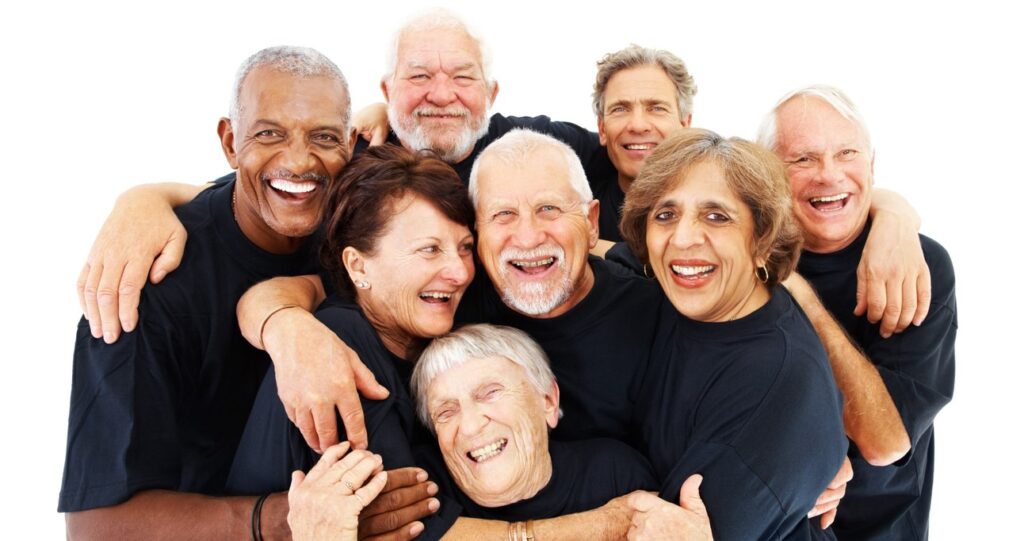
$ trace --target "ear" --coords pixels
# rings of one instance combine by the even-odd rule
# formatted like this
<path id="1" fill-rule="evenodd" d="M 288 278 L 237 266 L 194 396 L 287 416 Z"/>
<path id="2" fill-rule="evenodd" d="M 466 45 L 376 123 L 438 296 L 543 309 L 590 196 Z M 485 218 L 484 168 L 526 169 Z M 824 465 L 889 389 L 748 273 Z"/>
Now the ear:
<path id="1" fill-rule="evenodd" d="M 587 215 L 589 244 L 589 248 L 593 249 L 596 245 L 599 238 L 599 221 L 600 205 L 599 200 L 593 199 L 588 204 Z"/>
<path id="2" fill-rule="evenodd" d="M 599 141 L 601 145 L 606 147 L 608 143 L 608 140 L 605 132 L 604 125 L 603 115 L 599 115 L 597 119 L 598 129 Z"/>
<path id="3" fill-rule="evenodd" d="M 385 102 L 389 102 L 389 92 L 388 83 L 386 78 L 381 78 L 380 86 Z"/>
<path id="4" fill-rule="evenodd" d="M 552 429 L 556 427 L 559 420 L 560 412 L 559 406 L 560 402 L 560 391 L 557 382 L 553 382 L 551 389 L 544 397 L 544 403 L 545 419 L 548 426 Z"/>
<path id="5" fill-rule="evenodd" d="M 490 106 L 493 106 L 499 91 L 499 84 L 497 80 L 493 80 L 491 84 L 489 103 Z"/>
<path id="6" fill-rule="evenodd" d="M 691 126 L 692 118 L 692 113 L 688 114 L 685 118 L 681 120 L 681 125 L 686 128 L 687 128 Z"/>
<path id="7" fill-rule="evenodd" d="M 349 161 L 354 153 L 357 142 L 359 137 L 357 129 L 353 127 L 350 130 L 348 143 L 348 147 L 349 153 L 348 159 Z"/>
<path id="8" fill-rule="evenodd" d="M 362 253 L 354 247 L 349 246 L 344 248 L 341 257 L 342 263 L 353 283 L 366 278 L 366 270 L 365 266 L 366 260 Z"/>
<path id="9" fill-rule="evenodd" d="M 218 122 L 217 132 L 221 142 L 222 150 L 231 168 L 237 170 L 238 168 L 237 158 L 234 145 L 234 134 L 230 119 L 223 116 Z"/>

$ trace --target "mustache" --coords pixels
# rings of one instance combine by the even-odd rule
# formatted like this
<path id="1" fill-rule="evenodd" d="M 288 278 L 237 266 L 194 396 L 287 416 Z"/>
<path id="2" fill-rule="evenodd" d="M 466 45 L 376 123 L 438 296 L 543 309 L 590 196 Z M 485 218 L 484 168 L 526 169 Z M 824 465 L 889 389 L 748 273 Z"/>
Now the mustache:
<path id="1" fill-rule="evenodd" d="M 283 178 L 291 180 L 308 181 L 312 180 L 323 184 L 327 182 L 328 178 L 326 175 L 313 171 L 300 174 L 296 174 L 286 169 L 279 169 L 271 171 L 265 171 L 260 174 L 260 181 L 268 182 L 273 178 Z"/>

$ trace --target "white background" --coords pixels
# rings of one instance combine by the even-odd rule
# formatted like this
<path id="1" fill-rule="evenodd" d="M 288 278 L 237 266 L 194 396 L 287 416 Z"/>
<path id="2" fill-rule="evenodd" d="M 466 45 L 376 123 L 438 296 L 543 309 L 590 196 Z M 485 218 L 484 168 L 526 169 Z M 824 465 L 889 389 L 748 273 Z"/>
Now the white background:
<path id="1" fill-rule="evenodd" d="M 1015 531 L 1017 485 L 1022 481 L 1011 439 L 1019 426 L 1020 368 L 1020 253 L 1022 106 L 1020 17 L 982 1 L 908 6 L 854 2 L 750 3 L 628 2 L 589 3 L 572 8 L 550 1 L 450 2 L 490 39 L 501 91 L 494 109 L 507 114 L 545 114 L 595 128 L 589 104 L 596 59 L 631 43 L 670 49 L 683 58 L 698 81 L 694 125 L 752 138 L 762 115 L 787 89 L 819 81 L 843 87 L 864 110 L 877 147 L 876 182 L 905 194 L 923 216 L 923 232 L 945 244 L 957 267 L 960 324 L 956 397 L 937 420 L 937 458 L 932 525 L 933 539 L 995 539 Z M 276 43 L 313 46 L 333 58 L 348 76 L 356 106 L 378 100 L 386 44 L 398 21 L 422 6 L 406 1 L 305 3 L 293 2 L 170 2 L 111 5 L 105 2 L 8 4 L 0 10 L 3 81 L 0 92 L 0 148 L 6 173 L 0 217 L 4 238 L 0 280 L 3 360 L 0 506 L 6 528 L 21 524 L 32 538 L 63 538 L 63 518 L 55 512 L 63 464 L 73 342 L 79 312 L 73 286 L 93 237 L 118 193 L 137 183 L 171 179 L 199 184 L 228 172 L 215 133 L 216 120 L 226 112 L 233 72 L 246 55 Z"/>

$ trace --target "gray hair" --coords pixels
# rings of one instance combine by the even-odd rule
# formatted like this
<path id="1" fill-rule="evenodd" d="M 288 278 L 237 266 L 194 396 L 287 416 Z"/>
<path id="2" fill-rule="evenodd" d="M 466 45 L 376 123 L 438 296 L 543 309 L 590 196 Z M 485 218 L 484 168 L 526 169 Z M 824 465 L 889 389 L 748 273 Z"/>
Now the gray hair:
<path id="1" fill-rule="evenodd" d="M 870 134 L 864 119 L 854 103 L 848 96 L 836 87 L 825 85 L 810 85 L 790 92 L 783 96 L 765 117 L 760 126 L 757 137 L 757 142 L 763 146 L 773 151 L 777 150 L 778 138 L 778 129 L 777 122 L 778 112 L 785 104 L 799 97 L 813 97 L 824 101 L 843 117 L 857 125 L 862 133 L 868 148 L 872 149 Z"/>
<path id="2" fill-rule="evenodd" d="M 483 78 L 489 88 L 493 88 L 494 81 L 490 78 L 492 58 L 490 50 L 480 33 L 466 23 L 459 17 L 452 12 L 441 8 L 435 8 L 420 14 L 409 20 L 396 31 L 390 43 L 385 61 L 386 69 L 383 80 L 392 80 L 398 65 L 398 52 L 401 39 L 407 33 L 416 31 L 435 30 L 464 32 L 478 47 L 480 56 L 480 62 Z"/>
<path id="3" fill-rule="evenodd" d="M 692 102 L 697 90 L 693 77 L 689 73 L 684 62 L 680 58 L 669 51 L 642 47 L 632 43 L 629 47 L 606 55 L 597 63 L 598 71 L 592 96 L 594 113 L 601 119 L 604 115 L 604 94 L 609 80 L 617 73 L 622 70 L 644 66 L 656 66 L 662 69 L 675 86 L 681 121 L 692 112 Z"/>
<path id="4" fill-rule="evenodd" d="M 240 101 L 243 84 L 247 76 L 256 69 L 265 67 L 301 77 L 315 77 L 320 76 L 333 78 L 340 82 L 345 91 L 346 108 L 344 112 L 345 130 L 344 137 L 348 136 L 349 119 L 351 118 L 351 101 L 349 97 L 347 81 L 339 68 L 326 56 L 312 48 L 289 46 L 276 46 L 263 49 L 254 54 L 244 61 L 236 73 L 229 109 L 229 117 L 233 129 L 237 129 L 240 113 Z"/>
<path id="5" fill-rule="evenodd" d="M 563 142 L 550 136 L 526 129 L 517 128 L 510 131 L 487 146 L 477 157 L 471 170 L 468 188 L 471 200 L 476 208 L 478 201 L 478 178 L 480 165 L 484 160 L 493 158 L 510 167 L 521 167 L 533 159 L 533 154 L 544 148 L 555 150 L 564 160 L 568 171 L 570 184 L 579 196 L 582 203 L 589 203 L 593 198 L 592 191 L 579 158 L 573 149 Z"/>
<path id="6" fill-rule="evenodd" d="M 475 324 L 465 326 L 433 340 L 423 352 L 416 363 L 411 379 L 410 385 L 420 420 L 433 432 L 433 424 L 429 414 L 427 390 L 431 382 L 439 375 L 463 364 L 471 359 L 484 359 L 494 357 L 504 358 L 523 368 L 527 380 L 541 395 L 547 395 L 556 381 L 547 356 L 537 343 L 523 331 L 510 327 L 486 324 Z"/>

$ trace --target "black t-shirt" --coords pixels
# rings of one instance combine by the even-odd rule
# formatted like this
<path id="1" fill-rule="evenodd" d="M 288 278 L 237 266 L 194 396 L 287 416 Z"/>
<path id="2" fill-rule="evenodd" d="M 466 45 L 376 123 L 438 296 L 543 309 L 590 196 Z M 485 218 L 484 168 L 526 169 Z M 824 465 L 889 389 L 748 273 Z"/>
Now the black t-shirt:
<path id="1" fill-rule="evenodd" d="M 220 182 L 176 210 L 189 236 L 180 267 L 161 282 L 142 289 L 138 328 L 109 345 L 92 337 L 86 320 L 79 323 L 74 359 L 66 461 L 58 509 L 63 513 L 119 504 L 143 489 L 162 489 L 209 494 L 222 494 L 229 468 L 261 378 L 270 362 L 266 355 L 249 345 L 240 334 L 235 309 L 238 299 L 252 284 L 276 276 L 311 274 L 317 272 L 315 242 L 311 238 L 295 255 L 274 255 L 261 250 L 246 238 L 234 220 L 231 208 L 233 182 Z"/>
<path id="2" fill-rule="evenodd" d="M 462 516 L 473 518 L 516 521 L 550 518 L 589 510 L 602 506 L 613 498 L 637 490 L 653 490 L 657 485 L 646 459 L 638 452 L 624 443 L 609 439 L 594 439 L 570 442 L 548 441 L 552 465 L 552 475 L 547 485 L 531 498 L 500 507 L 485 507 L 478 504 L 461 491 L 449 474 L 437 445 L 416 447 L 417 459 L 439 486 L 439 493 L 453 499 L 462 509 Z"/>
<path id="3" fill-rule="evenodd" d="M 415 407 L 408 389 L 413 364 L 389 352 L 359 307 L 343 298 L 331 296 L 316 311 L 316 317 L 339 336 L 359 357 L 376 378 L 391 394 L 384 400 L 361 399 L 370 450 L 381 455 L 385 470 L 415 465 L 412 444 L 434 443 L 433 436 L 416 420 Z M 273 366 L 262 383 L 228 478 L 227 491 L 231 494 L 261 494 L 288 490 L 293 470 L 308 471 L 319 459 L 319 455 L 307 446 L 298 428 L 290 421 L 278 396 Z M 443 500 L 441 511 L 425 520 L 425 539 L 439 538 L 454 522 L 458 515 L 458 507 Z M 344 426 L 338 418 L 339 440 L 345 440 Z"/>
<path id="4" fill-rule="evenodd" d="M 608 437 L 639 445 L 639 434 L 632 422 L 633 407 L 639 398 L 639 387 L 646 371 L 650 349 L 658 323 L 661 290 L 655 282 L 638 277 L 622 267 L 592 256 L 587 260 L 595 275 L 594 286 L 587 296 L 568 312 L 553 318 L 534 318 L 517 313 L 504 304 L 484 272 L 478 272 L 456 315 L 457 322 L 484 322 L 515 327 L 526 332 L 539 343 L 549 358 L 561 392 L 561 406 L 564 416 L 552 434 L 553 439 L 568 440 Z"/>
<path id="5" fill-rule="evenodd" d="M 912 443 L 911 451 L 891 466 L 876 467 L 867 463 L 851 442 L 850 453 L 854 476 L 840 505 L 834 529 L 839 539 L 926 539 L 933 478 L 933 421 L 938 411 L 951 400 L 954 384 L 954 350 L 957 327 L 954 271 L 949 255 L 942 246 L 928 237 L 919 236 L 931 276 L 932 296 L 929 314 L 920 327 L 911 326 L 901 333 L 884 340 L 879 333 L 879 326 L 853 314 L 857 279 L 856 271 L 870 228 L 870 223 L 854 243 L 840 251 L 828 254 L 803 253 L 797 269 L 816 289 L 823 303 L 878 370 L 899 412 Z"/>
<path id="6" fill-rule="evenodd" d="M 748 316 L 731 322 L 709 323 L 693 321 L 679 314 L 668 300 L 663 301 L 661 322 L 643 389 L 636 422 L 643 426 L 648 456 L 662 485 L 661 496 L 669 502 L 678 502 L 680 486 L 693 473 L 705 476 L 700 492 L 708 510 L 715 540 L 779 539 L 814 535 L 822 530 L 808 526 L 807 514 L 822 491 L 835 476 L 848 449 L 841 418 L 842 403 L 824 350 L 805 315 L 783 288 L 775 288 L 769 302 Z"/>

